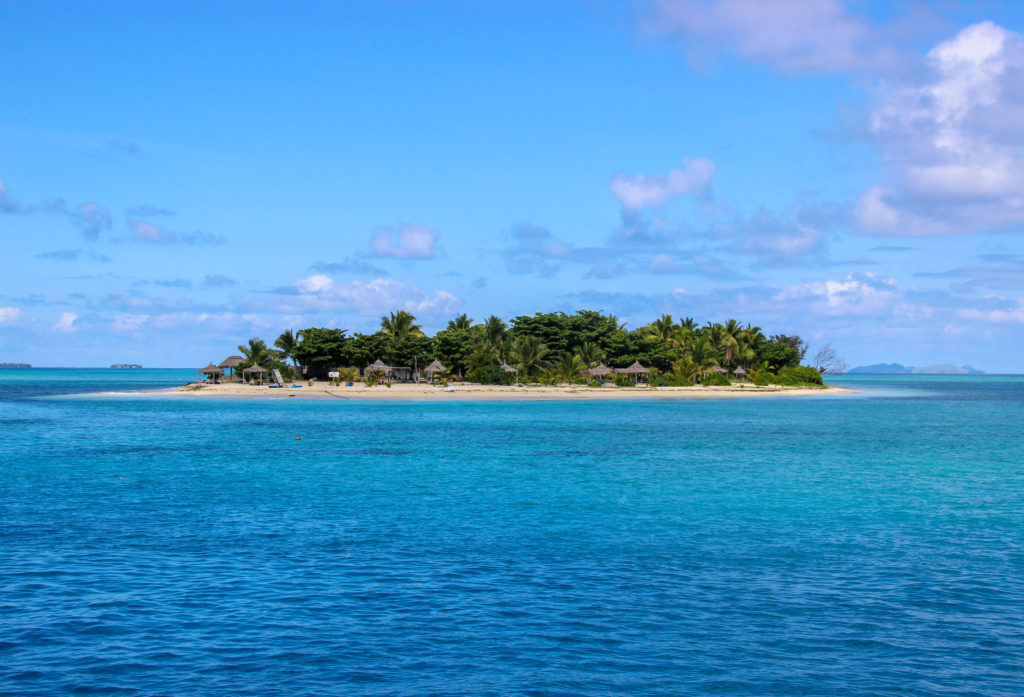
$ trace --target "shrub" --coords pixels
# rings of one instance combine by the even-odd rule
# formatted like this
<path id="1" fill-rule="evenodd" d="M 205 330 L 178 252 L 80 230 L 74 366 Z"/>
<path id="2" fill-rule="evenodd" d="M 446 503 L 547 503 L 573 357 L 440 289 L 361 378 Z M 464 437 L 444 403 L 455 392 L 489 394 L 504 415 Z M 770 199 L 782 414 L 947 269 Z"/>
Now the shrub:
<path id="1" fill-rule="evenodd" d="M 707 386 L 727 386 L 732 385 L 728 375 L 720 373 L 707 373 L 700 378 L 701 384 Z"/>
<path id="2" fill-rule="evenodd" d="M 506 385 L 512 384 L 515 380 L 516 374 L 504 371 L 500 366 L 491 365 L 487 365 L 482 367 L 471 370 L 466 376 L 469 381 L 483 384 Z"/>
<path id="3" fill-rule="evenodd" d="M 623 387 L 628 387 L 633 386 L 633 381 L 628 377 L 624 375 L 616 375 L 613 381 L 616 386 Z"/>
<path id="4" fill-rule="evenodd" d="M 807 384 L 822 385 L 823 383 L 820 373 L 814 368 L 807 366 L 792 367 L 784 368 L 779 371 L 779 377 L 785 376 L 793 378 L 797 384 Z"/>

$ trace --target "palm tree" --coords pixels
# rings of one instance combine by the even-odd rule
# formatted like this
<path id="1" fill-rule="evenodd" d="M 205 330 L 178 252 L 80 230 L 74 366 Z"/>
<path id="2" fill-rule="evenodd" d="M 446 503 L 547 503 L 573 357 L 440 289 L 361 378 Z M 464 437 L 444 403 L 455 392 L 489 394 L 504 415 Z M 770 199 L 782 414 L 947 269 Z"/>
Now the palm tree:
<path id="1" fill-rule="evenodd" d="M 422 329 L 420 325 L 415 324 L 416 318 L 409 312 L 402 310 L 390 313 L 388 317 L 381 317 L 381 331 L 392 339 L 399 340 L 412 336 L 422 335 Z"/>
<path id="2" fill-rule="evenodd" d="M 690 350 L 690 358 L 696 367 L 698 373 L 704 372 L 709 368 L 715 365 L 717 360 L 716 353 L 707 337 L 700 337 L 692 343 Z"/>
<path id="3" fill-rule="evenodd" d="M 671 314 L 663 314 L 661 317 L 653 321 L 642 329 L 643 333 L 658 337 L 663 341 L 668 341 L 672 335 L 675 325 Z"/>
<path id="4" fill-rule="evenodd" d="M 467 330 L 471 328 L 473 320 L 464 313 L 457 316 L 452 320 L 449 321 L 447 329 L 452 330 Z"/>
<path id="5" fill-rule="evenodd" d="M 496 316 L 490 315 L 484 322 L 482 326 L 482 336 L 481 340 L 485 349 L 492 353 L 500 351 L 502 343 L 505 338 L 507 329 L 505 322 Z"/>
<path id="6" fill-rule="evenodd" d="M 249 340 L 248 345 L 239 345 L 238 349 L 246 359 L 246 363 L 250 365 L 258 365 L 266 361 L 270 356 L 269 351 L 264 341 L 254 337 Z"/>
<path id="7" fill-rule="evenodd" d="M 526 377 L 536 369 L 546 367 L 546 358 L 551 351 L 535 336 L 528 335 L 517 338 L 512 352 L 522 376 Z"/>
<path id="8" fill-rule="evenodd" d="M 556 372 L 561 382 L 570 383 L 574 382 L 582 376 L 582 371 L 584 367 L 583 361 L 579 355 L 572 355 L 564 354 L 558 362 L 555 372 Z"/>
<path id="9" fill-rule="evenodd" d="M 359 370 L 355 367 L 348 367 L 344 368 L 339 368 L 339 379 L 343 382 L 354 382 L 359 376 Z"/>
<path id="10" fill-rule="evenodd" d="M 734 364 L 734 357 L 737 351 L 740 347 L 740 343 L 744 335 L 744 330 L 737 320 L 730 318 L 722 328 L 723 338 L 724 362 L 729 365 Z"/>
<path id="11" fill-rule="evenodd" d="M 274 342 L 274 346 L 279 350 L 279 354 L 282 359 L 291 359 L 294 366 L 298 365 L 294 355 L 294 351 L 298 344 L 297 338 L 293 330 L 289 329 L 283 332 Z"/>
<path id="12" fill-rule="evenodd" d="M 699 371 L 697 364 L 690 358 L 681 358 L 672 364 L 669 376 L 674 379 L 681 379 L 686 381 L 692 383 Z"/>
<path id="13" fill-rule="evenodd" d="M 593 367 L 598 363 L 604 359 L 604 353 L 596 343 L 592 342 L 584 342 L 579 346 L 578 353 L 583 363 L 585 368 Z"/>

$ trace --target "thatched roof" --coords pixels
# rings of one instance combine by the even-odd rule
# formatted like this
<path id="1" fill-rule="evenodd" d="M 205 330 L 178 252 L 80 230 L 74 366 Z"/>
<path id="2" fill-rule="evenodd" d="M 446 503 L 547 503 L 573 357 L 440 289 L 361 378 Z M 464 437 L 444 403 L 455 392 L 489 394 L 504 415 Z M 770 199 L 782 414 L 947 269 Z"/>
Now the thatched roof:
<path id="1" fill-rule="evenodd" d="M 445 366 L 439 362 L 436 358 L 433 362 L 424 369 L 424 372 L 428 374 L 432 374 L 440 372 L 447 370 Z"/>
<path id="2" fill-rule="evenodd" d="M 244 369 L 243 368 L 242 373 L 246 374 L 253 373 L 263 373 L 268 372 L 267 369 L 260 367 L 262 366 L 254 365 Z"/>
<path id="3" fill-rule="evenodd" d="M 246 360 L 241 356 L 233 355 L 230 356 L 220 363 L 218 367 L 224 369 L 235 368 Z"/>
<path id="4" fill-rule="evenodd" d="M 384 363 L 379 359 L 373 363 L 367 366 L 366 371 L 384 371 L 386 372 L 392 370 L 392 367 Z"/>
<path id="5" fill-rule="evenodd" d="M 606 366 L 602 363 L 595 367 L 586 369 L 582 371 L 585 374 L 591 376 L 603 376 L 615 373 L 615 370 Z"/>
<path id="6" fill-rule="evenodd" d="M 223 371 L 222 369 L 212 364 L 212 362 L 205 367 L 198 370 L 198 372 L 211 374 L 218 373 L 222 373 Z"/>
<path id="7" fill-rule="evenodd" d="M 511 366 L 505 362 L 503 362 L 501 367 L 505 372 L 514 373 L 518 373 L 518 369 Z"/>
<path id="8" fill-rule="evenodd" d="M 747 371 L 741 366 L 736 368 L 733 372 L 736 375 L 746 375 Z"/>
<path id="9" fill-rule="evenodd" d="M 617 369 L 616 372 L 622 374 L 646 374 L 651 371 L 640 364 L 637 359 L 630 367 L 623 369 Z"/>
<path id="10" fill-rule="evenodd" d="M 721 374 L 725 374 L 727 375 L 729 371 L 717 365 L 710 368 L 710 372 Z"/>

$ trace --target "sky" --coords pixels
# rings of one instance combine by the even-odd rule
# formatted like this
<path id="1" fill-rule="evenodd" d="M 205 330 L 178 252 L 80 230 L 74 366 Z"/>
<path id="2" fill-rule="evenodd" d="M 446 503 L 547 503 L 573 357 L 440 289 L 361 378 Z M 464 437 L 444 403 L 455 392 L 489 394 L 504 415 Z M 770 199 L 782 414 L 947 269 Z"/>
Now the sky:
<path id="1" fill-rule="evenodd" d="M 800 334 L 814 349 L 830 342 L 848 363 L 967 364 L 989 372 L 1024 372 L 1024 4 L 1017 2 L 874 3 L 831 0 L 672 0 L 531 2 L 67 2 L 0 0 L 0 361 L 76 367 L 133 362 L 152 367 L 194 367 L 220 361 L 253 336 L 272 342 L 283 330 L 319 326 L 374 332 L 388 311 L 410 310 L 431 334 L 460 312 L 475 318 L 585 309 L 612 313 L 634 329 L 665 313 L 706 323 L 736 318 L 770 333 Z"/>

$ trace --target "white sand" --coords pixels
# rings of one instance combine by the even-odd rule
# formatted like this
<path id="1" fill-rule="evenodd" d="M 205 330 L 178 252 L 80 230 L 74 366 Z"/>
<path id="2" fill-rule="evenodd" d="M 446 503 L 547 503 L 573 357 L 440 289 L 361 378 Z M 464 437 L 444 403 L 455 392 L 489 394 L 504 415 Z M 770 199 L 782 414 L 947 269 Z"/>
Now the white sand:
<path id="1" fill-rule="evenodd" d="M 312 386 L 302 381 L 299 388 L 273 388 L 235 383 L 208 385 L 193 384 L 180 387 L 175 391 L 151 391 L 147 393 L 172 396 L 268 398 L 344 399 L 378 401 L 540 401 L 563 400 L 735 398 L 769 396 L 825 396 L 851 394 L 853 390 L 835 387 L 822 388 L 739 385 L 716 387 L 695 386 L 685 387 L 629 387 L 545 386 L 539 385 L 503 386 L 456 383 L 454 391 L 445 391 L 440 385 L 393 383 L 391 387 L 381 386 L 369 387 L 362 383 L 357 383 L 351 387 L 334 387 L 325 382 L 314 382 Z"/>

